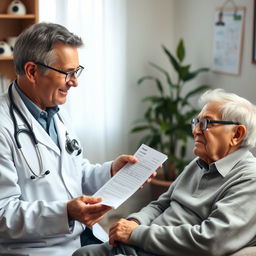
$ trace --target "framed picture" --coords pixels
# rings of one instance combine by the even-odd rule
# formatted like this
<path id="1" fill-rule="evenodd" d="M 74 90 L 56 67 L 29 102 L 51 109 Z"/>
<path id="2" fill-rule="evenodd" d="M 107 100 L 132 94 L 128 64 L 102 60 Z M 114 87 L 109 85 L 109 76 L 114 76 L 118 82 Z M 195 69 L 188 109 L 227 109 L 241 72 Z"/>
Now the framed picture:
<path id="1" fill-rule="evenodd" d="M 256 0 L 254 0 L 254 11 L 253 20 L 254 18 L 253 23 L 253 42 L 252 57 L 252 63 L 256 64 Z"/>

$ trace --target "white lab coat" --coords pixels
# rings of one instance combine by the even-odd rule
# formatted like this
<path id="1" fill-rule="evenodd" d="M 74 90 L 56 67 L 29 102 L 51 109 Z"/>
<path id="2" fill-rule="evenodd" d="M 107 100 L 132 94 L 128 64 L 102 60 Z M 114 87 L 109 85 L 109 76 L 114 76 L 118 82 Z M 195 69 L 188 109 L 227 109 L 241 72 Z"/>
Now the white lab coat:
<path id="1" fill-rule="evenodd" d="M 36 137 L 39 142 L 39 146 L 43 161 L 44 171 L 49 170 L 51 173 L 42 178 L 30 179 L 31 174 L 18 149 L 14 137 L 14 127 L 10 115 L 9 108 L 10 104 L 8 94 L 5 94 L 0 97 L 0 253 L 18 253 L 33 256 L 68 256 L 80 246 L 80 238 L 79 236 L 85 227 L 80 222 L 69 222 L 66 209 L 67 201 L 75 197 L 85 194 L 89 195 L 95 193 L 110 177 L 110 162 L 94 165 L 90 164 L 88 160 L 82 158 L 82 153 L 78 156 L 72 156 L 65 151 L 66 131 L 68 131 L 70 139 L 74 139 L 74 135 L 62 115 L 62 122 L 56 114 L 55 121 L 61 151 L 56 145 L 50 137 L 41 126 L 33 117 L 24 104 L 14 86 L 12 88 L 15 101 L 17 105 L 33 128 Z M 31 140 L 26 134 L 22 133 L 19 137 L 21 142 L 23 151 L 32 169 L 38 173 L 39 169 L 38 159 L 35 152 L 35 148 Z M 15 113 L 19 128 L 24 127 L 24 124 L 17 114 Z"/>

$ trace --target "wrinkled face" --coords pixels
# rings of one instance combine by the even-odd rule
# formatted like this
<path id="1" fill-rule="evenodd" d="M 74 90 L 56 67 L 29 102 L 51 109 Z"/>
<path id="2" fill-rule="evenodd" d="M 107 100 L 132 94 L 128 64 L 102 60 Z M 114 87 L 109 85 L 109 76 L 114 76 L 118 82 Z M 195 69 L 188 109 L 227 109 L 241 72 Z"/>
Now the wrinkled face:
<path id="1" fill-rule="evenodd" d="M 234 136 L 235 132 L 234 126 L 229 126 L 221 124 L 209 124 L 209 126 L 205 131 L 201 131 L 198 124 L 193 131 L 194 139 L 194 148 L 193 150 L 195 155 L 196 155 L 209 164 L 218 160 L 224 157 L 230 153 L 236 150 L 237 148 L 233 146 L 232 140 Z M 198 116 L 197 119 L 207 118 L 211 120 L 222 120 L 218 109 L 221 103 L 217 102 L 213 102 L 207 104 L 202 110 Z"/>
<path id="2" fill-rule="evenodd" d="M 66 103 L 66 98 L 68 94 L 68 91 L 72 86 L 75 87 L 78 85 L 77 78 L 73 77 L 71 81 L 67 82 L 65 80 L 66 75 L 62 74 L 50 69 L 47 69 L 46 73 L 38 72 L 37 73 L 35 81 L 35 92 L 32 100 L 42 109 Z M 77 69 L 79 66 L 78 52 L 76 48 L 66 45 L 60 43 L 55 46 L 54 50 L 56 57 L 56 61 L 49 66 L 65 72 L 71 71 Z M 38 71 L 40 70 L 38 66 Z"/>

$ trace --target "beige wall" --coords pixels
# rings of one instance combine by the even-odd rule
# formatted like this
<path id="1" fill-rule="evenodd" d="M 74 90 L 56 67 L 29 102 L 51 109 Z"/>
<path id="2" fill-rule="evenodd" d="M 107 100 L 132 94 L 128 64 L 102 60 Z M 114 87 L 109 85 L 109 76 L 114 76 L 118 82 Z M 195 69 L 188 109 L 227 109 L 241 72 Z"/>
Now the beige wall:
<path id="1" fill-rule="evenodd" d="M 173 48 L 174 36 L 174 15 L 173 0 L 125 0 L 126 6 L 126 58 L 126 75 L 127 101 L 124 103 L 126 107 L 125 110 L 126 123 L 125 128 L 126 137 L 128 138 L 128 152 L 133 153 L 138 144 L 138 140 L 142 135 L 131 135 L 129 132 L 135 120 L 142 117 L 146 106 L 141 101 L 141 99 L 148 95 L 151 95 L 155 93 L 154 86 L 146 83 L 140 86 L 137 85 L 137 80 L 144 75 L 152 74 L 156 74 L 154 69 L 150 67 L 149 62 L 154 62 L 164 66 L 167 64 L 167 60 L 163 56 L 161 49 L 161 44 L 164 44 L 168 47 Z"/>
<path id="2" fill-rule="evenodd" d="M 226 1 L 222 0 L 177 0 L 174 2 L 175 16 L 175 39 L 183 37 L 187 45 L 189 55 L 187 60 L 192 63 L 197 67 L 202 66 L 212 67 L 212 62 L 213 18 L 215 8 L 220 7 Z M 215 87 L 220 87 L 228 90 L 247 98 L 255 103 L 256 103 L 256 87 L 255 83 L 256 77 L 256 65 L 251 63 L 252 54 L 253 32 L 253 0 L 234 0 L 237 6 L 241 6 L 246 7 L 244 38 L 243 52 L 241 66 L 241 75 L 236 76 L 211 72 L 204 76 L 204 81 L 205 81 L 211 84 Z M 232 4 L 228 4 L 227 7 L 232 7 Z"/>

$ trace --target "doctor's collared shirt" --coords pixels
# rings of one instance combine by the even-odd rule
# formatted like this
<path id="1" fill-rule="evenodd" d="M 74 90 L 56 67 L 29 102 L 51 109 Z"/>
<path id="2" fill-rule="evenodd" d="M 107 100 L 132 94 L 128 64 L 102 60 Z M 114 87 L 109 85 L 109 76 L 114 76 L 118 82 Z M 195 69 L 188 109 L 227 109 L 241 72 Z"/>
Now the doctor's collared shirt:
<path id="1" fill-rule="evenodd" d="M 59 110 L 58 106 L 45 108 L 47 109 L 45 111 L 41 109 L 26 96 L 19 87 L 15 80 L 15 87 L 19 94 L 22 100 L 32 115 L 40 124 L 49 135 L 55 143 L 58 147 L 59 146 L 58 137 L 53 117 Z"/>
<path id="2" fill-rule="evenodd" d="M 208 166 L 207 164 L 197 158 L 190 163 L 171 186 L 168 191 L 137 213 L 129 215 L 128 218 L 133 218 L 137 220 L 141 223 L 132 233 L 130 240 L 132 245 L 137 246 L 149 252 L 164 255 L 226 255 L 238 250 L 240 248 L 256 244 L 256 159 L 247 148 L 241 148 L 236 151 Z"/>

